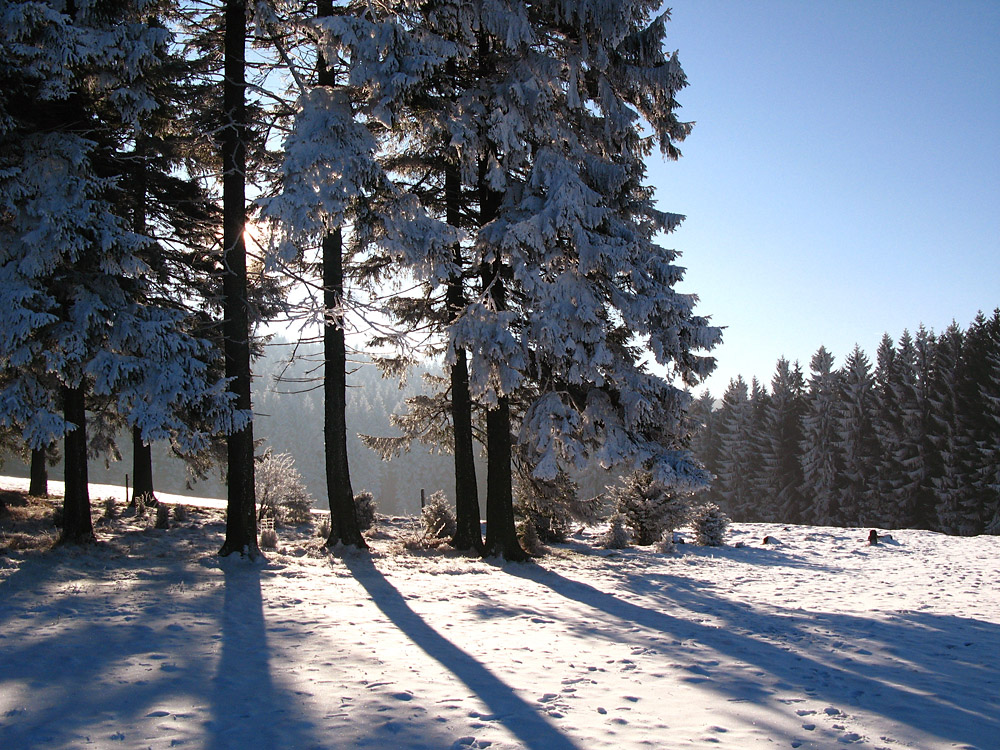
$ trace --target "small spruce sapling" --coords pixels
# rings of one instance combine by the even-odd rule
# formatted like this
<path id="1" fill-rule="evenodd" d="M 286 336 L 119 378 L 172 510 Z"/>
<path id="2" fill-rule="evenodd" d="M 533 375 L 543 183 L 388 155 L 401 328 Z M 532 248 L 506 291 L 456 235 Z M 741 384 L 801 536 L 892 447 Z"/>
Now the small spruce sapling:
<path id="1" fill-rule="evenodd" d="M 609 520 L 609 526 L 605 533 L 599 538 L 599 544 L 606 549 L 623 549 L 628 547 L 630 543 L 630 535 L 629 531 L 626 527 L 626 518 L 620 513 L 614 513 Z"/>
<path id="2" fill-rule="evenodd" d="M 725 533 L 730 522 L 728 517 L 715 503 L 707 503 L 696 510 L 692 520 L 692 525 L 694 529 L 696 542 L 700 545 L 707 546 L 723 546 Z"/>
<path id="3" fill-rule="evenodd" d="M 329 537 L 331 529 L 331 523 L 329 515 L 324 515 L 322 520 L 316 532 L 317 536 L 323 539 L 327 539 Z"/>
<path id="4" fill-rule="evenodd" d="M 516 527 L 518 539 L 523 549 L 531 555 L 539 555 L 544 551 L 537 527 L 533 521 L 527 518 L 523 518 Z"/>
<path id="5" fill-rule="evenodd" d="M 631 531 L 634 543 L 638 545 L 650 545 L 658 542 L 665 532 L 671 532 L 690 518 L 690 496 L 679 493 L 654 481 L 651 472 L 639 470 L 623 478 L 620 485 L 609 488 L 609 496 L 614 503 L 614 509 Z"/>
<path id="6" fill-rule="evenodd" d="M 373 495 L 370 491 L 364 490 L 354 495 L 354 500 L 356 511 L 359 530 L 363 532 L 371 529 L 375 526 L 377 507 Z"/>
<path id="7" fill-rule="evenodd" d="M 664 530 L 660 539 L 656 545 L 656 551 L 665 554 L 669 554 L 676 551 L 676 545 L 674 539 L 674 533 L 672 529 Z"/>
<path id="8" fill-rule="evenodd" d="M 277 548 L 278 539 L 276 530 L 272 527 L 267 527 L 261 529 L 260 536 L 260 548 L 273 550 Z"/>
<path id="9" fill-rule="evenodd" d="M 434 539 L 440 539 L 453 537 L 457 530 L 455 514 L 447 497 L 442 491 L 436 491 L 430 495 L 421 513 L 421 525 L 425 538 Z"/>
<path id="10" fill-rule="evenodd" d="M 169 508 L 164 503 L 159 503 L 156 508 L 155 523 L 155 529 L 168 529 L 170 524 L 169 522 L 170 516 Z"/>

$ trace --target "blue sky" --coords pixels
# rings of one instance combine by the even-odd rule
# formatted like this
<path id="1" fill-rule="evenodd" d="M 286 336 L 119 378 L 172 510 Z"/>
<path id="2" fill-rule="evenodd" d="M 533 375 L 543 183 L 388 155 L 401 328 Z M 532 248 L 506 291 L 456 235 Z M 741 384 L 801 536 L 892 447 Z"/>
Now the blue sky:
<path id="1" fill-rule="evenodd" d="M 993 0 L 850 2 L 675 0 L 667 47 L 677 50 L 691 85 L 679 94 L 683 119 L 697 121 L 679 162 L 651 161 L 649 177 L 662 209 L 687 215 L 686 223 L 664 243 L 681 251 L 688 273 L 682 289 L 700 295 L 699 311 L 726 328 L 717 371 L 706 384 L 717 397 L 736 374 L 769 382 L 778 356 L 799 361 L 808 375 L 809 358 L 822 343 L 834 353 L 838 366 L 856 342 L 872 357 L 883 331 L 895 336 L 922 323 L 939 332 L 954 319 L 965 328 L 979 309 L 989 312 L 1000 305 L 1000 3 Z"/>

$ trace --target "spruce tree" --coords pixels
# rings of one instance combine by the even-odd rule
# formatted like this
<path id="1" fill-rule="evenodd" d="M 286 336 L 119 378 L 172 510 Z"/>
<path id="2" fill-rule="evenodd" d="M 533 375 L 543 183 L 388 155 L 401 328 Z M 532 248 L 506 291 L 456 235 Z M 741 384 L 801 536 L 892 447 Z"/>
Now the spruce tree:
<path id="1" fill-rule="evenodd" d="M 979 533 L 981 522 L 977 494 L 973 482 L 976 448 L 968 415 L 961 406 L 961 379 L 965 368 L 964 333 L 954 321 L 938 338 L 935 354 L 934 377 L 929 389 L 932 426 L 932 442 L 940 458 L 939 473 L 932 479 L 936 498 L 936 528 L 944 533 L 970 535 Z"/>
<path id="2" fill-rule="evenodd" d="M 874 414 L 874 383 L 869 360 L 857 344 L 845 361 L 841 376 L 841 391 L 836 414 L 838 445 L 842 460 L 842 468 L 838 502 L 841 522 L 853 526 L 869 526 L 875 524 L 875 465 L 878 459 L 878 444 L 872 423 Z"/>
<path id="3" fill-rule="evenodd" d="M 839 373 L 833 369 L 833 357 L 822 345 L 810 362 L 811 373 L 805 412 L 803 418 L 803 436 L 801 444 L 801 461 L 803 477 L 803 493 L 807 507 L 805 517 L 807 523 L 822 525 L 837 525 L 843 522 L 841 509 L 839 505 L 839 483 L 841 472 L 841 461 L 838 443 L 836 416 L 840 385 Z"/>
<path id="4" fill-rule="evenodd" d="M 43 4 L 13 3 L 1 36 L 4 80 L 11 81 L 0 96 L 0 155 L 5 167 L 0 182 L 0 202 L 9 220 L 0 225 L 0 266 L 3 270 L 3 329 L 9 333 L 0 344 L 0 361 L 12 377 L 4 377 L 2 424 L 17 426 L 33 449 L 48 446 L 55 437 L 65 435 L 66 489 L 62 541 L 93 540 L 87 485 L 87 403 L 92 398 L 111 405 L 112 416 L 140 429 L 147 440 L 176 437 L 194 451 L 208 442 L 206 431 L 188 429 L 180 415 L 194 407 L 212 414 L 215 430 L 230 430 L 246 416 L 237 415 L 210 373 L 211 345 L 187 331 L 182 313 L 158 305 L 150 295 L 149 265 L 143 260 L 151 241 L 131 229 L 123 190 L 128 168 L 120 145 L 141 128 L 142 116 L 156 105 L 144 78 L 146 67 L 157 64 L 169 35 L 147 20 L 148 2 L 67 5 L 62 12 Z M 98 421 L 95 436 L 107 426 Z"/>
<path id="5" fill-rule="evenodd" d="M 967 330 L 964 351 L 965 371 L 960 381 L 962 409 L 970 421 L 975 450 L 971 457 L 970 479 L 977 496 L 978 533 L 1000 534 L 1000 457 L 1000 353 L 1000 308 L 989 318 L 980 312 Z"/>
<path id="6" fill-rule="evenodd" d="M 225 373 L 237 408 L 248 413 L 251 408 L 251 371 L 250 318 L 245 231 L 247 222 L 246 193 L 247 114 L 246 109 L 246 59 L 247 12 L 244 0 L 225 0 L 224 27 L 223 125 L 221 136 L 221 151 L 223 195 L 223 285 Z M 253 425 L 251 420 L 227 437 L 227 498 L 226 537 L 219 554 L 224 556 L 237 552 L 253 559 L 259 555 L 255 506 Z"/>
<path id="7" fill-rule="evenodd" d="M 754 493 L 752 469 L 754 462 L 754 448 L 752 438 L 752 412 L 747 383 L 739 376 L 730 382 L 724 395 L 718 423 L 719 443 L 718 473 L 714 489 L 728 515 L 735 520 L 742 521 L 750 520 L 756 512 L 756 497 Z"/>
<path id="8" fill-rule="evenodd" d="M 770 520 L 787 523 L 805 522 L 805 507 L 802 491 L 803 478 L 800 457 L 802 434 L 802 418 L 805 411 L 805 385 L 799 364 L 790 365 L 786 359 L 779 358 L 771 383 L 771 394 L 765 414 L 760 460 L 767 502 L 771 509 Z"/>
<path id="9" fill-rule="evenodd" d="M 894 489 L 901 470 L 899 462 L 901 423 L 896 384 L 898 373 L 895 342 L 886 332 L 881 339 L 876 355 L 876 364 L 874 374 L 876 403 L 873 425 L 879 446 L 878 460 L 875 469 L 876 505 L 873 523 L 883 527 L 892 527 L 898 520 L 895 513 L 896 494 Z"/>

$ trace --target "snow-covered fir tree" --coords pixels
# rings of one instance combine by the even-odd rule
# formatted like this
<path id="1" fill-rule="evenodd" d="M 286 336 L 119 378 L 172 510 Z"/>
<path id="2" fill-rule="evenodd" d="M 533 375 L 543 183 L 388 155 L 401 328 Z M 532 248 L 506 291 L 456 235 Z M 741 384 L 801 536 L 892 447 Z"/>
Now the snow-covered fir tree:
<path id="1" fill-rule="evenodd" d="M 803 494 L 808 509 L 805 517 L 813 523 L 824 525 L 835 525 L 841 522 L 841 510 L 838 504 L 841 468 L 837 432 L 837 406 L 839 394 L 839 373 L 833 369 L 834 358 L 824 347 L 820 347 L 809 363 L 811 371 L 806 409 L 802 422 L 803 434 L 801 445 L 801 459 L 803 478 Z"/>
<path id="2" fill-rule="evenodd" d="M 681 442 L 681 415 L 689 396 L 643 366 L 645 351 L 684 383 L 694 384 L 713 367 L 712 359 L 696 353 L 717 343 L 721 332 L 693 313 L 694 297 L 672 289 L 681 276 L 675 253 L 655 245 L 656 231 L 673 229 L 681 218 L 654 209 L 642 162 L 656 143 L 669 158 L 691 127 L 677 119 L 675 93 L 686 83 L 677 59 L 663 54 L 664 18 L 651 16 L 655 4 L 547 3 L 495 2 L 479 4 L 439 3 L 409 9 L 405 22 L 378 34 L 357 31 L 371 19 L 342 19 L 338 37 L 351 48 L 351 78 L 367 82 L 372 115 L 393 123 L 409 123 L 416 129 L 401 132 L 400 142 L 436 147 L 459 181 L 460 211 L 470 213 L 467 267 L 481 270 L 478 291 L 470 288 L 460 312 L 452 306 L 445 331 L 449 364 L 468 352 L 470 394 L 485 410 L 489 454 L 487 546 L 496 551 L 510 542 L 510 429 L 520 421 L 518 440 L 533 453 L 528 460 L 537 479 L 551 482 L 563 467 L 582 466 L 591 455 L 603 464 L 648 465 L 660 482 L 693 487 L 705 480 Z M 414 252 L 397 247 L 389 250 L 433 291 L 466 272 L 432 243 Z M 446 120 L 406 115 L 413 104 L 398 93 L 415 81 L 414 92 L 430 78 L 447 86 L 447 96 L 440 99 Z M 403 63 L 377 46 L 416 30 L 426 51 L 412 76 L 385 69 Z M 526 387 L 536 392 L 522 419 L 512 412 L 511 396 Z M 490 507 L 498 513 L 491 525 L 503 527 L 503 539 L 490 537 Z M 643 122 L 653 131 L 652 141 L 642 133 Z"/>
<path id="3" fill-rule="evenodd" d="M 752 428 L 752 413 L 747 384 L 741 377 L 731 380 L 724 394 L 721 408 L 718 413 L 719 455 L 717 465 L 717 476 L 714 486 L 714 493 L 720 500 L 723 507 L 730 516 L 737 520 L 748 520 L 755 516 L 757 500 L 754 490 L 752 469 L 755 461 Z"/>
<path id="4" fill-rule="evenodd" d="M 893 446 L 896 472 L 891 483 L 888 507 L 890 511 L 890 525 L 895 528 L 908 528 L 922 525 L 921 510 L 924 504 L 924 492 L 929 483 L 929 475 L 925 445 L 925 432 L 923 382 L 918 367 L 918 355 L 914 340 L 908 331 L 904 330 L 896 347 L 891 385 L 896 412 Z"/>
<path id="5" fill-rule="evenodd" d="M 856 345 L 845 361 L 841 376 L 841 391 L 836 416 L 838 443 L 842 464 L 841 480 L 838 503 L 842 522 L 851 526 L 875 525 L 875 466 L 878 456 L 878 443 L 872 424 L 875 394 L 870 362 L 860 347 Z"/>
<path id="6" fill-rule="evenodd" d="M 805 409 L 805 386 L 802 373 L 798 363 L 791 365 L 785 358 L 779 358 L 771 383 L 771 392 L 765 413 L 760 460 L 765 501 L 768 511 L 765 518 L 779 522 L 803 522 L 805 509 L 802 492 L 802 471 L 800 459 L 800 446 L 802 439 L 802 427 L 801 422 Z"/>
<path id="7" fill-rule="evenodd" d="M 215 355 L 211 344 L 190 334 L 187 317 L 179 310 L 155 306 L 147 297 L 149 266 L 142 260 L 152 241 L 130 228 L 119 181 L 125 171 L 118 144 L 141 127 L 141 116 L 156 106 L 143 78 L 147 67 L 156 64 L 168 39 L 163 28 L 144 22 L 156 3 L 122 2 L 59 7 L 42 3 L 4 2 L 0 46 L 5 84 L 0 100 L 0 210 L 7 219 L 0 224 L 0 308 L 6 335 L 0 345 L 0 362 L 13 373 L 1 396 L 0 422 L 19 427 L 30 446 L 43 447 L 65 434 L 66 483 L 64 541 L 85 541 L 93 537 L 89 513 L 86 416 L 87 398 L 102 398 L 147 440 L 171 439 L 191 452 L 206 448 L 210 436 L 204 429 L 191 429 L 182 416 L 189 410 L 202 412 L 213 432 L 230 430 L 246 421 L 246 415 L 235 412 L 221 379 L 212 377 L 210 363 Z"/>
<path id="8" fill-rule="evenodd" d="M 752 518 L 757 521 L 776 519 L 773 499 L 768 491 L 768 479 L 764 461 L 768 441 L 766 430 L 771 397 L 766 388 L 755 376 L 751 381 L 749 393 L 751 416 L 752 463 L 751 474 L 752 492 L 757 499 Z"/>
<path id="9" fill-rule="evenodd" d="M 973 483 L 969 481 L 970 472 L 975 465 L 974 457 L 977 452 L 973 440 L 969 415 L 965 413 L 960 402 L 960 382 L 964 366 L 964 334 L 956 323 L 952 323 L 938 338 L 935 354 L 934 377 L 929 390 L 931 418 L 931 441 L 939 456 L 939 471 L 932 481 L 937 502 L 936 506 L 937 528 L 946 533 L 969 535 L 978 533 L 980 526 L 978 499 Z"/>
<path id="10" fill-rule="evenodd" d="M 1000 534 L 1000 422 L 1000 308 L 990 318 L 980 312 L 967 331 L 964 350 L 965 372 L 960 381 L 960 389 L 965 412 L 970 418 L 974 443 L 976 450 L 973 459 L 975 468 L 970 477 L 978 497 L 980 529 L 991 534 Z"/>

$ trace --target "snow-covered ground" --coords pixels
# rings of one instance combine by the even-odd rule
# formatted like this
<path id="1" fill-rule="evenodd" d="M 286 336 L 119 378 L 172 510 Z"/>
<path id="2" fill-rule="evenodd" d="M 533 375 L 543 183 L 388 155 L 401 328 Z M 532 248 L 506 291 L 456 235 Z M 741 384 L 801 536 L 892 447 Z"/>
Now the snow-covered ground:
<path id="1" fill-rule="evenodd" d="M 477 748 L 546 750 L 660 748 L 973 748 L 1000 749 L 1000 537 L 954 538 L 921 531 L 893 531 L 893 542 L 867 547 L 867 530 L 745 524 L 733 526 L 724 549 L 682 545 L 674 555 L 645 548 L 611 552 L 596 548 L 593 530 L 585 530 L 531 565 L 483 561 L 441 551 L 407 552 L 398 539 L 410 529 L 407 519 L 381 520 L 369 554 L 323 555 L 316 536 L 281 529 L 281 548 L 257 563 L 216 557 L 224 529 L 220 510 L 203 507 L 169 530 L 152 530 L 127 517 L 98 530 L 105 543 L 89 549 L 9 550 L 0 555 L 0 748 Z M 120 488 L 95 488 L 93 498 L 125 495 Z M 22 480 L 0 480 L 0 487 L 24 487 Z"/>

